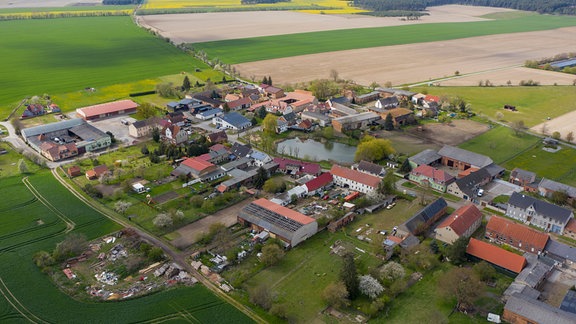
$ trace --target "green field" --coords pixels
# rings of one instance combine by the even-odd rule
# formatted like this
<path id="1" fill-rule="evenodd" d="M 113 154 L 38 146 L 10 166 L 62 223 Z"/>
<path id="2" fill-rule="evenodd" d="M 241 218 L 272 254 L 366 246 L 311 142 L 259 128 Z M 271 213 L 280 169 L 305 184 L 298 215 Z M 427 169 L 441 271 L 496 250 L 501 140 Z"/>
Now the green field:
<path id="1" fill-rule="evenodd" d="M 421 87 L 410 89 L 414 91 L 426 91 L 430 94 L 440 96 L 454 97 L 459 96 L 471 104 L 472 111 L 480 115 L 495 120 L 497 112 L 501 112 L 503 116 L 502 122 L 523 121 L 528 128 L 546 121 L 547 117 L 555 118 L 569 112 L 573 111 L 576 107 L 576 88 L 572 86 L 553 86 L 519 87 L 515 86 L 512 87 Z M 502 108 L 506 104 L 516 106 L 518 112 L 511 112 Z"/>
<path id="2" fill-rule="evenodd" d="M 529 15 L 512 19 L 461 23 L 444 23 L 357 29 L 339 30 L 239 39 L 189 44 L 190 47 L 203 50 L 211 57 L 217 57 L 227 63 L 232 64 L 318 53 L 383 46 L 439 41 L 488 35 L 547 30 L 576 25 L 576 17 L 543 15 Z"/>
<path id="3" fill-rule="evenodd" d="M 30 183 L 51 206 L 47 207 L 27 189 L 20 177 L 2 178 L 0 209 L 0 290 L 3 296 L 0 300 L 0 322 L 31 322 L 71 323 L 75 322 L 98 323 L 138 322 L 157 321 L 208 323 L 246 323 L 251 322 L 241 312 L 218 298 L 203 286 L 169 289 L 152 295 L 125 301 L 84 303 L 72 299 L 60 291 L 32 262 L 32 255 L 39 250 L 52 250 L 55 244 L 63 239 L 66 227 L 62 217 L 76 224 L 73 231 L 84 233 L 90 240 L 119 229 L 118 225 L 109 220 L 82 203 L 57 182 L 48 171 L 29 177 Z"/>
<path id="4" fill-rule="evenodd" d="M 137 27 L 129 17 L 85 17 L 78 18 L 2 21 L 0 25 L 1 32 L 0 37 L 0 72 L 0 115 L 7 115 L 7 111 L 18 101 L 27 96 L 79 91 L 87 87 L 95 87 L 97 92 L 102 86 L 125 83 L 192 70 L 197 67 L 203 70 L 210 69 L 206 65 L 164 41 Z M 148 88 L 139 90 L 152 90 Z"/>

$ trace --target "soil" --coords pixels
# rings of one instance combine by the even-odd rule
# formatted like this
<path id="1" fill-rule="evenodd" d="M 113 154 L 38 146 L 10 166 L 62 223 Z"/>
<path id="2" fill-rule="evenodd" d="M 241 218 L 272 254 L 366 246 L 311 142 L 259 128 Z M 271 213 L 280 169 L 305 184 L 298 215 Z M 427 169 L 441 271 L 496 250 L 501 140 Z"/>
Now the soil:
<path id="1" fill-rule="evenodd" d="M 489 130 L 488 125 L 470 120 L 455 120 L 448 124 L 427 124 L 422 127 L 422 131 L 418 130 L 418 128 L 414 128 L 410 130 L 411 134 L 420 138 L 426 139 L 434 143 L 442 145 L 449 145 L 456 146 L 477 136 Z"/>
<path id="2" fill-rule="evenodd" d="M 98 184 L 94 186 L 104 197 L 107 197 L 112 196 L 117 189 L 121 188 L 121 186 L 119 185 L 112 185 Z"/>
<path id="3" fill-rule="evenodd" d="M 153 200 L 158 204 L 162 204 L 166 202 L 170 201 L 179 197 L 179 196 L 176 192 L 172 191 L 170 191 L 163 194 L 156 196 L 153 197 Z"/>
<path id="4" fill-rule="evenodd" d="M 531 131 L 538 133 L 542 133 L 543 128 L 544 124 L 547 131 L 548 136 L 557 130 L 561 135 L 561 138 L 564 139 L 569 132 L 573 132 L 576 137 L 576 123 L 573 121 L 576 120 L 576 110 L 571 112 L 563 115 L 553 119 L 546 121 L 531 128 Z"/>

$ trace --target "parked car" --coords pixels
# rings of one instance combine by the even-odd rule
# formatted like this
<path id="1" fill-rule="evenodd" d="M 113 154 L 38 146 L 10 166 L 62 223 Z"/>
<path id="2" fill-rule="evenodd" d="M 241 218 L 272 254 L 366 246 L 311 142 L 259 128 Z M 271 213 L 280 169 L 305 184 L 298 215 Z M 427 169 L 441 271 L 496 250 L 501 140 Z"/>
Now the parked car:
<path id="1" fill-rule="evenodd" d="M 479 189 L 477 193 L 478 198 L 479 197 L 482 197 L 484 193 L 484 189 Z"/>

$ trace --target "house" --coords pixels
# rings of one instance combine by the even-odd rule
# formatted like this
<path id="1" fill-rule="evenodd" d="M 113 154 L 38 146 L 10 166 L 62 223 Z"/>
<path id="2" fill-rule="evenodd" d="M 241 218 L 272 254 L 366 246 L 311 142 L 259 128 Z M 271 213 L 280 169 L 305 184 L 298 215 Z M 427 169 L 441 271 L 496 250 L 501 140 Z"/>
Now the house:
<path id="1" fill-rule="evenodd" d="M 299 176 L 307 174 L 317 176 L 321 174 L 321 168 L 319 164 L 297 160 L 276 157 L 272 160 L 279 165 L 278 171 L 292 176 Z"/>
<path id="2" fill-rule="evenodd" d="M 160 129 L 160 118 L 156 117 L 152 117 L 147 119 L 138 121 L 131 123 L 128 127 L 130 137 L 131 136 L 137 138 L 145 137 L 151 135 L 154 128 Z"/>
<path id="3" fill-rule="evenodd" d="M 46 111 L 44 106 L 40 104 L 29 104 L 23 112 L 21 116 L 22 119 L 37 116 L 43 115 L 47 112 Z"/>
<path id="4" fill-rule="evenodd" d="M 365 129 L 374 122 L 380 119 L 379 115 L 373 112 L 366 112 L 357 114 L 340 117 L 332 119 L 332 124 L 335 131 L 342 132 L 352 130 L 361 129 Z"/>
<path id="5" fill-rule="evenodd" d="M 288 122 L 283 116 L 276 118 L 276 125 L 275 132 L 278 134 L 280 134 L 287 131 L 288 129 Z"/>
<path id="6" fill-rule="evenodd" d="M 502 319 L 512 324 L 548 323 L 561 324 L 572 324 L 576 322 L 576 314 L 554 307 L 544 302 L 540 301 L 525 294 L 515 293 L 509 297 L 504 308 Z"/>
<path id="7" fill-rule="evenodd" d="M 247 144 L 242 144 L 238 142 L 234 142 L 234 143 L 230 149 L 231 159 L 231 160 L 243 158 L 249 156 L 252 149 L 251 145 Z"/>
<path id="8" fill-rule="evenodd" d="M 61 144 L 48 141 L 43 141 L 40 146 L 40 151 L 41 155 L 51 161 L 58 161 L 75 156 L 77 156 L 79 152 L 77 147 L 75 143 L 69 143 Z"/>
<path id="9" fill-rule="evenodd" d="M 496 216 L 492 216 L 488 222 L 486 228 L 485 237 L 490 241 L 499 244 L 506 244 L 526 252 L 537 254 L 541 254 L 544 250 L 549 239 L 549 235 L 545 233 L 536 230 L 524 225 L 518 224 L 510 220 Z"/>
<path id="10" fill-rule="evenodd" d="M 100 178 L 100 176 L 109 172 L 109 170 L 106 165 L 99 165 L 88 171 L 86 173 L 87 180 L 94 180 Z"/>
<path id="11" fill-rule="evenodd" d="M 402 238 L 406 236 L 412 235 L 416 236 L 421 234 L 429 228 L 430 226 L 444 215 L 448 206 L 446 202 L 443 198 L 439 198 L 432 203 L 422 209 L 405 222 L 399 226 L 398 226 L 396 235 Z"/>
<path id="12" fill-rule="evenodd" d="M 572 219 L 570 219 L 564 229 L 563 235 L 564 235 L 572 239 L 576 240 L 576 220 Z"/>
<path id="13" fill-rule="evenodd" d="M 296 125 L 291 127 L 293 129 L 301 131 L 308 132 L 312 131 L 314 127 L 314 125 L 311 121 L 307 120 L 302 120 L 301 122 Z"/>
<path id="14" fill-rule="evenodd" d="M 561 192 L 567 194 L 567 202 L 570 204 L 575 201 L 576 197 L 576 188 L 568 185 L 551 180 L 543 178 L 540 182 L 537 187 L 538 192 L 542 197 L 552 198 L 555 192 Z"/>
<path id="15" fill-rule="evenodd" d="M 333 177 L 331 173 L 327 172 L 323 173 L 317 177 L 305 183 L 304 185 L 306 188 L 307 194 L 308 196 L 312 196 L 317 194 L 321 194 L 325 189 L 327 187 L 331 185 L 333 181 Z"/>
<path id="16" fill-rule="evenodd" d="M 369 175 L 356 170 L 351 169 L 339 166 L 340 165 L 333 165 L 330 172 L 333 176 L 333 180 L 336 185 L 343 187 L 366 194 L 375 194 L 378 187 L 381 181 L 381 179 L 375 176 Z"/>
<path id="17" fill-rule="evenodd" d="M 278 194 L 272 199 L 270 201 L 276 204 L 278 204 L 282 206 L 286 206 L 295 201 L 292 200 L 302 198 L 307 195 L 306 194 L 306 188 L 304 185 L 300 185 L 292 188 L 289 190 L 283 193 Z"/>
<path id="18" fill-rule="evenodd" d="M 171 172 L 171 175 L 176 176 L 188 176 L 205 181 L 213 181 L 225 176 L 227 174 L 221 169 L 212 163 L 205 160 L 199 157 L 192 158 L 188 158 L 181 162 L 179 166 Z"/>
<path id="19" fill-rule="evenodd" d="M 399 105 L 399 101 L 397 97 L 395 96 L 392 96 L 388 97 L 382 98 L 376 101 L 375 106 L 376 108 L 383 109 L 387 109 L 385 110 L 397 108 Z"/>
<path id="20" fill-rule="evenodd" d="M 211 163 L 216 164 L 224 162 L 228 160 L 229 160 L 230 155 L 227 148 L 220 144 L 216 144 L 209 148 L 209 152 L 198 156 L 198 158 Z"/>
<path id="21" fill-rule="evenodd" d="M 543 229 L 550 232 L 561 234 L 568 223 L 568 221 L 574 217 L 573 213 L 571 210 L 525 195 L 514 192 L 509 199 L 506 212 L 506 216 Z"/>
<path id="22" fill-rule="evenodd" d="M 536 177 L 536 173 L 524 170 L 519 168 L 515 168 L 510 172 L 509 182 L 519 186 L 523 187 L 525 191 L 534 192 L 537 190 Z"/>
<path id="23" fill-rule="evenodd" d="M 246 129 L 252 126 L 252 122 L 243 116 L 236 112 L 232 112 L 219 117 L 214 118 L 214 123 L 217 128 L 224 129 L 231 129 L 239 131 Z"/>
<path id="24" fill-rule="evenodd" d="M 223 116 L 224 112 L 222 109 L 218 108 L 213 108 L 211 109 L 200 112 L 199 112 L 194 116 L 197 118 L 201 120 L 208 120 L 212 119 L 216 117 Z"/>
<path id="25" fill-rule="evenodd" d="M 252 161 L 251 165 L 252 164 L 253 166 L 260 167 L 273 161 L 271 157 L 267 154 L 260 151 L 255 150 L 254 149 L 250 155 Z"/>
<path id="26" fill-rule="evenodd" d="M 464 170 L 468 169 L 472 167 L 480 169 L 493 163 L 493 160 L 486 156 L 472 152 L 452 146 L 446 145 L 437 152 L 442 157 L 441 160 L 442 165 L 459 169 L 460 170 Z"/>
<path id="27" fill-rule="evenodd" d="M 481 187 L 484 186 L 490 182 L 492 178 L 491 175 L 486 168 L 482 168 L 466 176 L 456 180 L 447 186 L 447 192 L 458 197 L 477 203 L 478 201 L 478 192 Z"/>
<path id="28" fill-rule="evenodd" d="M 184 112 L 180 111 L 176 111 L 178 112 L 169 112 L 165 115 L 164 119 L 170 123 L 171 124 L 177 125 L 181 127 L 185 125 L 186 119 Z"/>
<path id="29" fill-rule="evenodd" d="M 160 134 L 163 141 L 175 145 L 179 145 L 188 142 L 188 133 L 179 126 L 171 124 L 162 129 Z"/>
<path id="30" fill-rule="evenodd" d="M 366 94 L 358 95 L 354 94 L 353 99 L 354 103 L 359 105 L 367 103 L 371 101 L 377 100 L 380 96 L 380 92 L 378 91 L 373 91 L 371 92 Z"/>
<path id="31" fill-rule="evenodd" d="M 226 103 L 226 104 L 231 111 L 236 111 L 244 109 L 250 108 L 252 101 L 249 97 L 244 97 Z"/>
<path id="32" fill-rule="evenodd" d="M 325 127 L 330 125 L 331 123 L 331 119 L 328 115 L 321 113 L 313 111 L 303 111 L 301 114 L 301 119 L 303 120 L 307 120 L 317 124 L 322 127 Z"/>
<path id="33" fill-rule="evenodd" d="M 67 175 L 71 178 L 79 176 L 83 173 L 81 173 L 81 169 L 79 166 L 75 165 L 76 166 L 72 166 L 67 169 Z"/>
<path id="34" fill-rule="evenodd" d="M 206 137 L 207 137 L 208 142 L 215 144 L 218 143 L 224 143 L 228 141 L 228 138 L 226 132 L 222 130 L 223 131 L 217 131 L 207 135 Z"/>
<path id="35" fill-rule="evenodd" d="M 433 165 L 441 163 L 442 156 L 438 154 L 438 152 L 432 149 L 427 149 L 420 152 L 409 158 L 409 162 L 413 170 L 414 169 L 421 165 Z"/>
<path id="36" fill-rule="evenodd" d="M 238 222 L 243 225 L 249 226 L 254 230 L 259 232 L 267 230 L 272 238 L 276 238 L 284 242 L 289 247 L 293 247 L 311 237 L 317 232 L 318 226 L 317 222 L 313 219 L 298 212 L 271 202 L 272 201 L 262 198 L 252 202 L 241 210 L 238 216 Z"/>
<path id="37" fill-rule="evenodd" d="M 545 256 L 554 260 L 556 264 L 564 268 L 567 268 L 571 270 L 576 270 L 576 248 L 572 246 L 553 240 L 555 239 L 550 238 L 545 248 Z"/>
<path id="38" fill-rule="evenodd" d="M 386 170 L 383 166 L 370 162 L 363 160 L 362 160 L 357 164 L 352 166 L 352 169 L 381 178 L 385 176 L 386 172 Z"/>
<path id="39" fill-rule="evenodd" d="M 409 175 L 409 180 L 416 183 L 421 186 L 425 186 L 441 192 L 446 192 L 447 186 L 455 181 L 454 177 L 444 171 L 435 168 L 427 165 L 421 165 L 412 170 Z"/>
<path id="40" fill-rule="evenodd" d="M 79 117 L 87 121 L 92 120 L 125 114 L 135 113 L 137 109 L 138 104 L 131 100 L 122 100 L 80 108 L 76 109 L 76 112 Z"/>
<path id="41" fill-rule="evenodd" d="M 272 86 L 268 86 L 263 89 L 266 95 L 271 98 L 273 99 L 277 99 L 281 98 L 285 96 L 284 90 L 283 89 Z"/>
<path id="42" fill-rule="evenodd" d="M 461 237 L 469 237 L 480 227 L 482 220 L 482 214 L 478 208 L 474 205 L 466 205 L 459 208 L 438 225 L 434 231 L 436 235 L 436 239 L 449 244 L 452 244 Z"/>
<path id="43" fill-rule="evenodd" d="M 516 274 L 520 273 L 527 263 L 526 258 L 522 256 L 482 241 L 478 240 L 471 237 L 465 252 L 474 257 L 488 262 L 500 268 Z"/>
<path id="44" fill-rule="evenodd" d="M 392 116 L 395 127 L 398 127 L 415 123 L 414 113 L 410 109 L 402 108 L 394 108 L 381 113 L 380 115 L 382 119 L 380 123 L 384 122 L 388 114 Z"/>

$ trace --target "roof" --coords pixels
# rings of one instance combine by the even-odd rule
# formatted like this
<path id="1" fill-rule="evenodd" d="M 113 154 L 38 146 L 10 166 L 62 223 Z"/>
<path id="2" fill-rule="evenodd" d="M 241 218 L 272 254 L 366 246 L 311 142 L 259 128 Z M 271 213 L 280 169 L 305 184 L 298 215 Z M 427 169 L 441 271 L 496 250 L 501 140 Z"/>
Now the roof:
<path id="1" fill-rule="evenodd" d="M 246 118 L 240 114 L 236 112 L 231 112 L 221 117 L 221 119 L 237 128 L 241 128 L 249 123 L 251 126 L 251 122 Z"/>
<path id="2" fill-rule="evenodd" d="M 442 156 L 438 154 L 439 153 L 432 149 L 426 149 L 409 158 L 410 161 L 418 165 L 429 165 L 441 159 Z"/>
<path id="3" fill-rule="evenodd" d="M 333 181 L 333 177 L 331 173 L 327 172 L 328 173 L 323 173 L 317 177 L 305 183 L 305 185 L 307 188 L 308 192 L 311 192 L 321 188 L 329 184 Z"/>
<path id="4" fill-rule="evenodd" d="M 422 224 L 427 224 L 432 219 L 440 212 L 448 206 L 446 201 L 442 198 L 440 198 L 435 201 L 422 209 L 401 225 L 404 229 L 413 234 L 419 231 L 418 227 Z"/>
<path id="5" fill-rule="evenodd" d="M 507 239 L 512 238 L 516 242 L 527 243 L 537 248 L 542 251 L 545 247 L 549 238 L 548 234 L 536 230 L 524 225 L 519 224 L 504 218 L 496 216 L 492 216 L 488 222 L 486 228 L 487 231 L 492 231 L 504 235 Z"/>
<path id="6" fill-rule="evenodd" d="M 360 171 L 376 175 L 384 175 L 386 171 L 384 167 L 380 165 L 370 162 L 363 160 L 358 163 L 358 164 L 356 168 Z"/>
<path id="7" fill-rule="evenodd" d="M 535 254 L 525 253 L 524 256 L 526 257 L 528 264 L 519 274 L 516 278 L 515 281 L 523 284 L 531 288 L 535 288 L 539 286 L 547 277 L 554 267 L 554 261 L 548 258 L 538 258 Z"/>
<path id="8" fill-rule="evenodd" d="M 181 164 L 186 166 L 194 170 L 199 171 L 199 172 L 215 165 L 201 158 L 197 157 L 194 158 L 188 158 L 181 163 Z"/>
<path id="9" fill-rule="evenodd" d="M 384 92 L 391 93 L 397 96 L 412 96 L 416 94 L 415 92 L 412 92 L 404 90 L 399 89 L 389 88 L 378 87 L 374 89 L 381 92 Z"/>
<path id="10" fill-rule="evenodd" d="M 394 118 L 398 118 L 399 117 L 413 114 L 413 113 L 410 109 L 402 108 L 395 108 L 387 111 L 387 113 L 392 114 L 390 115 Z"/>
<path id="11" fill-rule="evenodd" d="M 522 256 L 482 241 L 478 240 L 474 238 L 470 238 L 470 240 L 466 250 L 467 253 L 480 259 L 482 259 L 500 267 L 516 273 L 520 273 L 526 264 L 526 259 Z"/>
<path id="12" fill-rule="evenodd" d="M 136 121 L 132 123 L 133 127 L 137 128 L 136 129 L 159 124 L 160 118 L 158 117 L 153 117 L 143 120 Z"/>
<path id="13" fill-rule="evenodd" d="M 498 165 L 494 164 L 490 164 L 486 166 L 481 169 L 485 169 L 491 177 L 495 177 L 503 174 L 505 170 L 504 168 Z"/>
<path id="14" fill-rule="evenodd" d="M 576 323 L 576 315 L 554 307 L 538 300 L 519 293 L 514 293 L 509 298 L 505 306 L 505 311 L 511 312 L 529 320 L 530 322 L 539 323 L 570 324 Z"/>
<path id="15" fill-rule="evenodd" d="M 423 164 L 411 171 L 411 174 L 417 176 L 422 175 L 432 180 L 437 183 L 442 184 L 446 184 L 450 183 L 454 180 L 453 176 L 442 170 L 437 169 L 427 165 Z"/>
<path id="16" fill-rule="evenodd" d="M 87 124 L 83 119 L 76 118 L 71 119 L 53 123 L 22 129 L 21 133 L 24 138 L 35 136 L 42 134 L 46 134 L 58 131 L 72 128 L 78 126 L 82 125 Z"/>
<path id="17" fill-rule="evenodd" d="M 518 179 L 523 182 L 530 183 L 535 181 L 536 177 L 536 173 L 529 171 L 524 170 L 519 168 L 514 168 L 511 172 L 510 176 L 515 179 Z"/>
<path id="18" fill-rule="evenodd" d="M 206 110 L 198 113 L 197 115 L 200 115 L 205 117 L 213 115 L 216 115 L 223 112 L 223 110 L 219 108 L 214 108 L 212 109 Z"/>
<path id="19" fill-rule="evenodd" d="M 250 156 L 254 159 L 259 161 L 263 161 L 267 159 L 270 159 L 270 156 L 267 154 L 260 151 L 254 150 L 251 154 Z"/>
<path id="20" fill-rule="evenodd" d="M 533 207 L 536 213 L 550 218 L 562 224 L 566 224 L 572 216 L 572 211 L 568 209 L 559 206 L 540 200 L 534 198 L 520 193 L 514 192 L 509 199 L 508 204 L 524 210 L 531 206 Z"/>
<path id="21" fill-rule="evenodd" d="M 333 119 L 333 120 L 342 124 L 347 123 L 359 122 L 362 121 L 374 119 L 375 120 L 380 119 L 380 116 L 374 112 L 365 112 L 363 113 L 362 113 L 351 115 L 341 117 Z"/>
<path id="22" fill-rule="evenodd" d="M 337 176 L 357 182 L 368 186 L 373 188 L 377 188 L 381 181 L 381 179 L 375 176 L 370 175 L 362 172 L 339 166 L 340 165 L 333 165 L 330 172 L 333 176 Z"/>
<path id="23" fill-rule="evenodd" d="M 299 167 L 298 174 L 302 173 L 311 174 L 317 174 L 321 172 L 321 168 L 319 164 L 297 160 L 276 157 L 272 160 L 278 164 L 280 169 L 285 169 L 289 166 L 294 166 Z"/>
<path id="24" fill-rule="evenodd" d="M 233 146 L 231 147 L 230 152 L 232 154 L 238 158 L 245 157 L 247 157 L 252 149 L 251 145 L 247 144 L 245 145 L 238 142 L 234 142 Z"/>
<path id="25" fill-rule="evenodd" d="M 576 233 L 576 219 L 575 221 L 572 217 L 568 222 L 566 226 L 565 227 L 565 231 L 569 231 L 575 233 Z"/>
<path id="26" fill-rule="evenodd" d="M 77 113 L 85 117 L 96 116 L 103 114 L 107 114 L 124 110 L 135 109 L 138 107 L 138 104 L 131 100 L 122 100 L 118 101 L 79 108 L 77 109 Z"/>
<path id="27" fill-rule="evenodd" d="M 208 138 L 210 142 L 215 142 L 225 140 L 223 141 L 227 141 L 227 134 L 222 130 L 223 131 L 218 131 L 207 135 Z"/>
<path id="28" fill-rule="evenodd" d="M 552 254 L 565 260 L 571 261 L 572 262 L 576 262 L 576 248 L 563 243 L 558 242 L 552 239 L 549 239 L 547 244 L 545 250 L 548 254 Z"/>
<path id="29" fill-rule="evenodd" d="M 566 193 L 569 197 L 576 197 L 576 188 L 568 185 L 551 180 L 543 178 L 540 183 L 539 187 L 552 191 L 562 191 Z"/>
<path id="30" fill-rule="evenodd" d="M 487 166 L 493 163 L 492 159 L 486 156 L 452 146 L 446 145 L 438 151 L 438 154 L 444 157 L 447 157 L 456 160 L 461 161 L 480 168 Z"/>
<path id="31" fill-rule="evenodd" d="M 475 222 L 482 218 L 482 214 L 478 208 L 474 205 L 467 205 L 461 207 L 455 211 L 441 223 L 439 224 L 437 228 L 450 227 L 458 236 L 462 236 Z"/>
<path id="32" fill-rule="evenodd" d="M 455 181 L 459 189 L 469 196 L 469 197 L 473 197 L 477 188 L 481 183 L 487 179 L 491 178 L 490 175 L 486 169 L 483 168 L 473 172 L 466 176 Z"/>
<path id="33" fill-rule="evenodd" d="M 568 290 L 560 306 L 560 309 L 571 313 L 576 314 L 576 291 L 572 290 Z"/>

